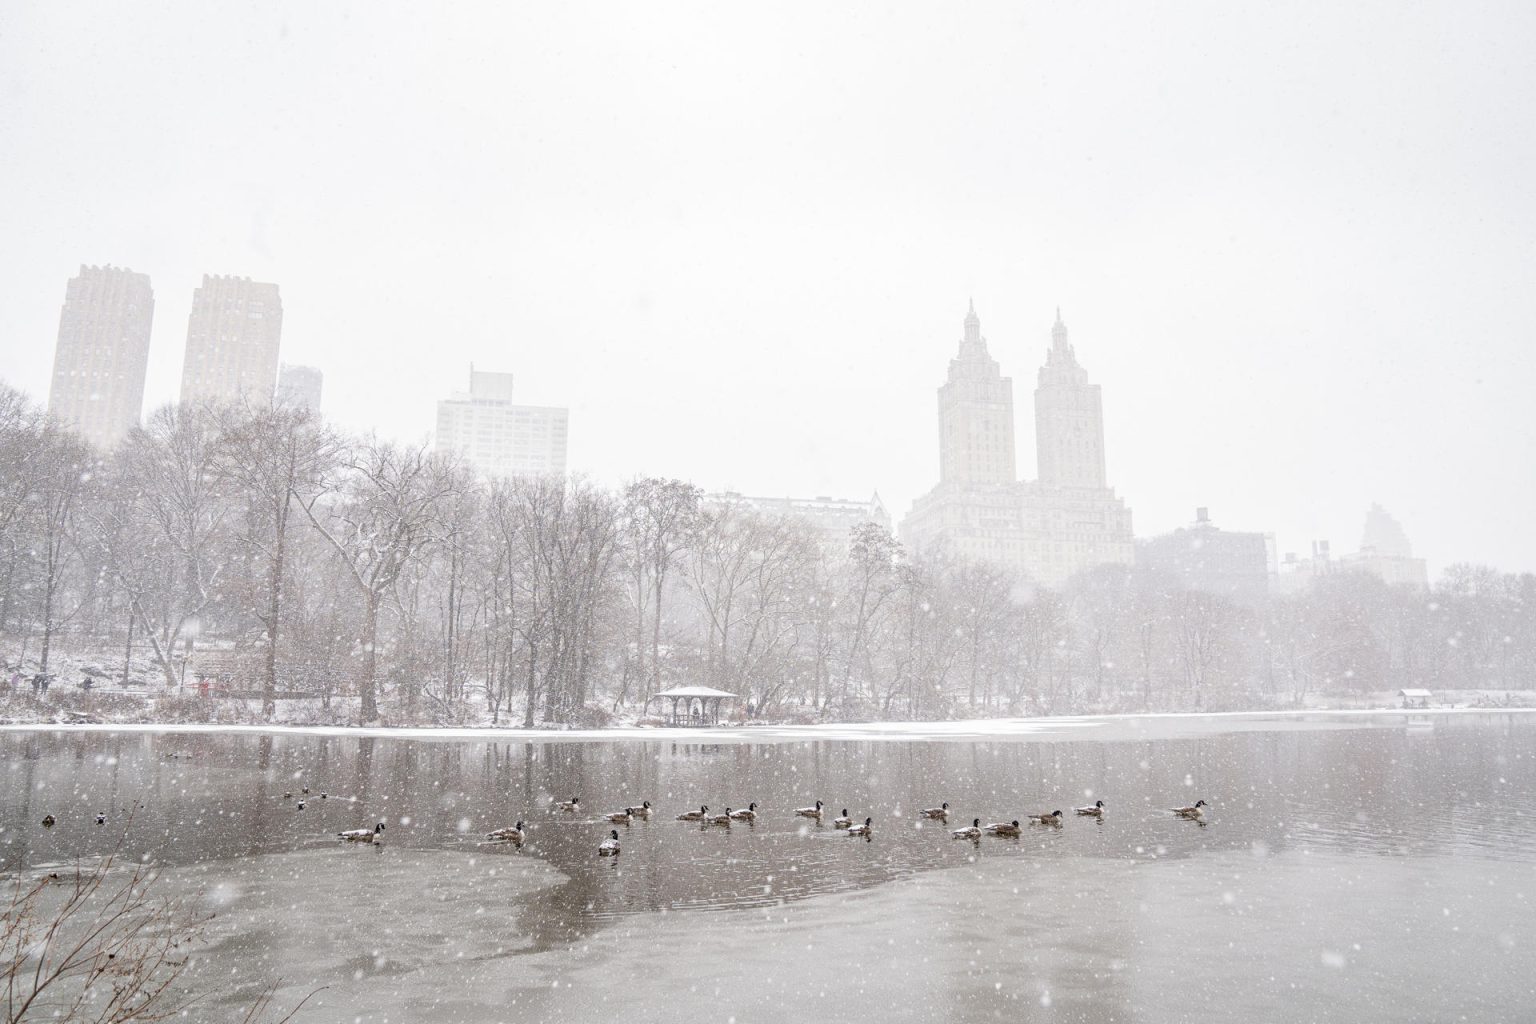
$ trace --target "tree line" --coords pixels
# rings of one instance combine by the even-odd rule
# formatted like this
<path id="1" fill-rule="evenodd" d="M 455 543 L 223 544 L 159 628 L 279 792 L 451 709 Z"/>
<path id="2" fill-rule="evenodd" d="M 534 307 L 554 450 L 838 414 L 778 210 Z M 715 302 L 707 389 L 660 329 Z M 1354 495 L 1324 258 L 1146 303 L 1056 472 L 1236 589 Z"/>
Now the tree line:
<path id="1" fill-rule="evenodd" d="M 702 684 L 739 694 L 763 714 L 794 718 L 918 718 L 1297 705 L 1316 693 L 1364 693 L 1405 686 L 1524 690 L 1536 679 L 1536 577 L 1457 564 L 1428 593 L 1357 572 L 1318 577 L 1306 592 L 1246 605 L 1131 566 L 1101 566 L 1054 590 L 939 550 L 910 552 L 873 522 L 831 540 L 807 521 L 710 500 L 683 481 L 643 477 L 615 490 L 557 476 L 484 480 L 455 458 L 415 446 L 341 433 L 292 408 L 163 407 L 108 454 L 97 451 L 0 384 L 0 630 L 7 662 L 46 674 L 62 649 L 124 679 L 146 663 L 155 688 L 183 687 L 189 667 L 257 696 L 267 717 L 283 695 L 310 695 L 351 721 L 600 723 L 673 685 Z"/>

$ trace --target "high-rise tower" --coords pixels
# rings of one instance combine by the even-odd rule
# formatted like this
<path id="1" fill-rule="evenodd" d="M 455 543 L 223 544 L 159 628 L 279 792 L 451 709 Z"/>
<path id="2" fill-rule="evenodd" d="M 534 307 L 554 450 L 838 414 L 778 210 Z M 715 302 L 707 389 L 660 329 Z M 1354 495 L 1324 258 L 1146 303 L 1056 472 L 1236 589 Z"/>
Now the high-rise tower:
<path id="1" fill-rule="evenodd" d="M 964 322 L 964 332 L 957 357 L 950 361 L 947 382 L 938 389 L 940 436 L 940 482 L 960 484 L 1012 484 L 1016 478 L 1012 380 L 1001 376 L 998 363 L 989 354 L 972 301 Z"/>
<path id="2" fill-rule="evenodd" d="M 181 389 L 181 402 L 247 402 L 264 406 L 273 400 L 277 379 L 282 318 L 282 307 L 277 284 L 254 282 L 247 278 L 204 276 L 202 286 L 195 290 L 188 330 Z"/>
<path id="3" fill-rule="evenodd" d="M 1035 398 L 1038 482 L 1047 487 L 1104 489 L 1106 483 L 1101 386 L 1089 383 L 1086 370 L 1078 364 L 1058 308 L 1046 362 L 1039 372 Z"/>
<path id="4" fill-rule="evenodd" d="M 118 268 L 81 266 L 79 274 L 68 282 L 65 302 L 62 308 L 49 399 L 49 413 L 101 449 L 111 448 L 139 421 L 142 407 L 153 310 L 153 297 L 149 276 Z"/>

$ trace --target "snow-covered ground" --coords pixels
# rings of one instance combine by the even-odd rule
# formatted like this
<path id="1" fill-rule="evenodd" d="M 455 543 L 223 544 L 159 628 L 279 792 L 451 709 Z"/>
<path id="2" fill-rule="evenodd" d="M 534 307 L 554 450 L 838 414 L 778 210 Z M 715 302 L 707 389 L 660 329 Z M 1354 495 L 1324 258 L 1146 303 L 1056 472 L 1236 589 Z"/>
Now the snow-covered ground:
<path id="1" fill-rule="evenodd" d="M 1228 732 L 1320 727 L 1335 721 L 1378 717 L 1388 721 L 1444 716 L 1496 714 L 1536 714 L 1536 708 L 1443 707 L 1424 710 L 1384 709 L 1300 710 L 1043 717 L 932 722 L 922 721 L 804 725 L 580 729 L 475 727 L 460 728 L 328 726 L 279 724 L 107 722 L 103 723 L 25 722 L 0 723 L 0 731 L 32 731 L 41 729 L 76 732 L 214 733 L 280 733 L 316 736 L 362 736 L 428 740 L 587 741 L 662 741 L 692 743 L 786 743 L 818 740 L 937 741 L 1163 738 Z"/>

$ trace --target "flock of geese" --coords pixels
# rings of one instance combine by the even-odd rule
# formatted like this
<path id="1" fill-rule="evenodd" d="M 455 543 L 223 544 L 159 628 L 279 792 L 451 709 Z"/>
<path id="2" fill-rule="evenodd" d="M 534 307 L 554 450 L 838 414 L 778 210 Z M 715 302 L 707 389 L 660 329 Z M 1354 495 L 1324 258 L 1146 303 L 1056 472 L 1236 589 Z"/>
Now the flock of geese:
<path id="1" fill-rule="evenodd" d="M 757 804 L 753 801 L 744 809 L 725 808 L 723 813 L 711 814 L 708 805 L 676 815 L 674 820 L 728 828 L 737 823 L 754 824 L 758 818 Z M 1025 827 L 1019 819 L 993 822 L 983 826 L 980 818 L 974 818 L 970 826 L 951 830 L 953 839 L 979 841 L 984 834 L 1005 837 L 1018 837 Z M 859 824 L 844 807 L 841 815 L 831 820 L 832 827 L 849 836 L 870 839 L 873 834 L 873 818 L 868 816 Z M 350 829 L 336 833 L 336 839 L 350 843 L 374 844 L 382 841 L 387 824 L 380 820 L 371 828 Z M 654 812 L 650 801 L 602 815 L 604 823 L 628 825 L 635 819 L 649 820 Z M 521 846 L 526 839 L 527 825 L 519 819 L 514 825 L 485 833 L 488 841 Z M 1025 816 L 1029 826 L 1061 827 L 1064 816 L 1060 809 Z M 1206 801 L 1201 799 L 1190 805 L 1168 809 L 1177 817 L 1204 823 Z M 618 856 L 622 850 L 618 829 L 610 829 L 609 834 L 598 846 L 598 856 Z M 820 824 L 826 814 L 824 801 L 817 800 L 814 805 L 793 809 L 793 816 L 811 819 Z M 1101 798 L 1093 804 L 1074 808 L 1074 815 L 1102 820 L 1107 807 Z M 939 806 L 920 810 L 918 818 L 947 822 L 951 813 L 949 804 L 945 802 Z M 551 810 L 556 813 L 577 814 L 582 810 L 579 797 L 565 801 L 551 800 Z M 295 809 L 303 811 L 310 789 L 303 787 Z M 56 821 L 54 815 L 47 814 L 42 820 L 43 828 L 52 828 Z M 106 813 L 98 811 L 95 822 L 98 826 L 106 823 Z M 295 794 L 286 792 L 282 799 L 291 800 Z M 328 798 L 326 793 L 319 793 L 321 801 Z"/>
<path id="2" fill-rule="evenodd" d="M 737 823 L 754 824 L 759 816 L 756 802 L 743 809 L 725 808 L 723 813 L 712 814 L 707 805 L 675 815 L 677 821 L 728 828 Z M 1020 835 L 1025 826 L 1018 820 L 993 822 L 983 826 L 980 818 L 974 818 L 970 826 L 950 831 L 953 839 L 979 841 L 984 834 L 1006 837 Z M 844 807 L 840 816 L 832 819 L 831 826 L 849 836 L 873 838 L 873 818 L 868 816 L 859 824 Z M 654 812 L 649 800 L 601 816 L 604 823 L 628 825 L 635 819 L 649 820 Z M 513 826 L 497 829 L 484 834 L 488 841 L 521 846 L 527 837 L 528 825 L 519 819 Z M 356 829 L 338 833 L 338 837 L 350 842 L 372 843 L 380 840 L 386 826 L 382 820 L 371 829 Z M 1193 804 L 1169 809 L 1176 817 L 1204 824 L 1206 802 L 1202 798 Z M 1061 810 L 1026 815 L 1029 826 L 1061 827 L 1064 817 Z M 610 828 L 608 836 L 599 843 L 597 853 L 604 857 L 619 856 L 622 848 L 619 830 Z M 814 805 L 793 809 L 792 816 L 822 822 L 826 813 L 824 801 L 817 800 Z M 1074 808 L 1074 815 L 1102 820 L 1106 809 L 1104 800 L 1096 800 L 1094 804 Z M 551 800 L 551 811 L 558 814 L 576 814 L 582 811 L 579 797 L 564 801 Z M 938 807 L 923 809 L 917 815 L 923 819 L 947 822 L 951 812 L 946 801 Z"/>

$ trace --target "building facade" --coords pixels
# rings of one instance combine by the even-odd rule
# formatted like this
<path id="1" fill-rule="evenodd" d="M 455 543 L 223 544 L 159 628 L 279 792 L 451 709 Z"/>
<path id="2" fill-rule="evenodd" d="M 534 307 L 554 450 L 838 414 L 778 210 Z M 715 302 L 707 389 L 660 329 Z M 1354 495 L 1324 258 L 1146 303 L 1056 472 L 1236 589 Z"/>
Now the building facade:
<path id="1" fill-rule="evenodd" d="M 278 405 L 306 411 L 317 420 L 320 416 L 323 386 L 323 374 L 318 368 L 299 365 L 281 364 L 275 396 Z"/>
<path id="2" fill-rule="evenodd" d="M 1375 574 L 1390 584 L 1411 586 L 1421 590 L 1428 590 L 1427 564 L 1424 559 L 1414 557 L 1412 546 L 1401 524 L 1379 504 L 1373 503 L 1367 513 L 1359 553 L 1345 558 L 1346 566 Z"/>
<path id="3" fill-rule="evenodd" d="M 277 382 L 282 321 L 282 308 L 278 285 L 242 278 L 205 275 L 201 286 L 195 290 L 189 323 L 181 386 L 182 403 L 231 402 L 265 406 L 273 401 Z"/>
<path id="4" fill-rule="evenodd" d="M 1197 508 L 1194 523 L 1161 536 L 1136 542 L 1137 566 L 1176 580 L 1185 588 L 1224 596 L 1249 605 L 1260 605 L 1267 597 L 1273 568 L 1273 538 L 1267 534 L 1219 529 L 1209 518 L 1208 509 Z"/>
<path id="5" fill-rule="evenodd" d="M 148 276 L 122 268 L 82 266 L 77 276 L 69 280 L 61 313 L 48 405 L 51 416 L 102 450 L 113 448 L 141 419 L 153 312 L 153 294 Z"/>
<path id="6" fill-rule="evenodd" d="M 562 475 L 566 472 L 569 411 L 565 408 L 524 406 L 513 404 L 513 374 L 476 371 L 471 367 L 469 392 L 458 393 L 438 403 L 435 446 L 438 451 L 457 453 L 485 476 L 502 477 L 538 475 Z"/>
<path id="7" fill-rule="evenodd" d="M 1034 482 L 1016 479 L 1012 384 L 989 353 L 973 304 L 966 317 L 958 356 L 950 363 L 948 380 L 940 389 L 940 481 L 933 490 L 918 499 L 900 527 L 902 541 L 915 552 L 941 546 L 956 554 L 1003 567 L 1025 579 L 1057 586 L 1077 573 L 1100 564 L 1132 564 L 1135 558 L 1130 511 L 1106 484 L 1104 433 L 1100 390 L 1077 360 L 1059 311 L 1034 395 L 1038 476 Z"/>
<path id="8" fill-rule="evenodd" d="M 890 534 L 892 527 L 891 517 L 877 492 L 866 501 L 820 496 L 813 498 L 779 498 L 746 496 L 737 492 L 718 492 L 704 496 L 705 505 L 745 507 L 764 514 L 783 516 L 802 520 L 812 527 L 822 548 L 833 555 L 847 554 L 853 528 L 872 523 Z"/>

